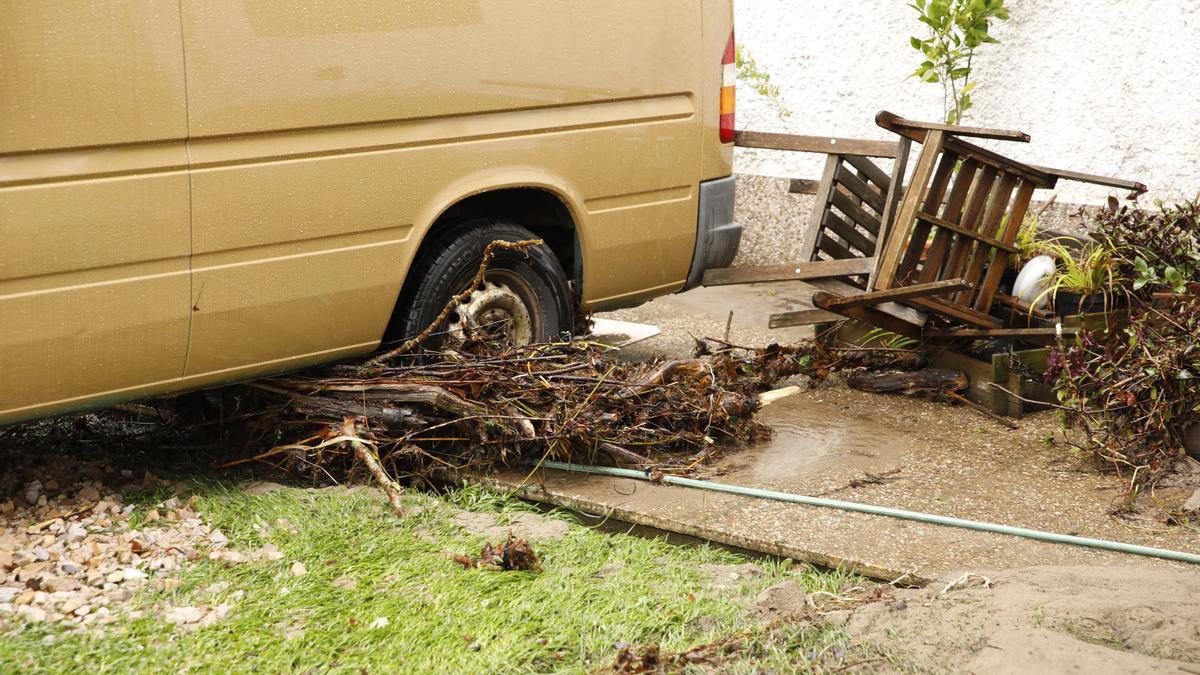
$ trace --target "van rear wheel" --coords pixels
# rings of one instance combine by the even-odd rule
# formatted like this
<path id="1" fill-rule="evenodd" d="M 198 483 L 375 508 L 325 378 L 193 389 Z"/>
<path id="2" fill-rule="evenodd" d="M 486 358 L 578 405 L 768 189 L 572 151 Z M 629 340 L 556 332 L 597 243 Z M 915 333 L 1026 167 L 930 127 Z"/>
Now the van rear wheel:
<path id="1" fill-rule="evenodd" d="M 481 330 L 505 337 L 516 344 L 556 341 L 572 327 L 572 301 L 565 275 L 557 258 L 547 245 L 542 244 L 525 250 L 497 249 L 485 275 L 483 284 L 451 313 L 428 344 L 435 347 L 450 339 L 461 339 L 466 333 Z M 435 320 L 452 297 L 468 287 L 476 274 L 487 245 L 496 239 L 511 242 L 538 238 L 535 234 L 516 224 L 490 219 L 474 219 L 456 225 L 422 248 L 413 264 L 401 296 L 401 306 L 395 321 L 399 333 L 406 338 L 419 334 Z"/>

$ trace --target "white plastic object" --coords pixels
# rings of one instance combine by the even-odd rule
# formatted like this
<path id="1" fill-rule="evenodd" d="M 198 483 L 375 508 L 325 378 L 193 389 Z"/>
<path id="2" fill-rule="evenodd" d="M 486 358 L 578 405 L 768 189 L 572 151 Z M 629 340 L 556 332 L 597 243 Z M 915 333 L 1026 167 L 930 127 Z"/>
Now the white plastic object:
<path id="1" fill-rule="evenodd" d="M 1040 309 L 1046 306 L 1049 299 L 1044 293 L 1056 268 L 1055 261 L 1050 255 L 1039 255 L 1028 261 L 1021 269 L 1014 284 L 1013 295 L 1027 304 L 1033 305 L 1035 309 Z"/>

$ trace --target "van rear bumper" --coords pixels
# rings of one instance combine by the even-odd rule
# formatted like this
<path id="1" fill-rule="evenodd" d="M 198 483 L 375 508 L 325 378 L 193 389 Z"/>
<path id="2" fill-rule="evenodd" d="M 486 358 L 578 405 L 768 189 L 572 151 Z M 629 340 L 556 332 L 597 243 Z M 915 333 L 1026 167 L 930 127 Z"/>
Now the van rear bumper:
<path id="1" fill-rule="evenodd" d="M 742 226 L 734 221 L 735 181 L 734 175 L 724 178 L 700 182 L 699 187 L 699 204 L 696 243 L 692 262 L 685 286 L 680 290 L 688 290 L 701 284 L 705 270 L 728 267 L 736 256 L 742 232 Z"/>

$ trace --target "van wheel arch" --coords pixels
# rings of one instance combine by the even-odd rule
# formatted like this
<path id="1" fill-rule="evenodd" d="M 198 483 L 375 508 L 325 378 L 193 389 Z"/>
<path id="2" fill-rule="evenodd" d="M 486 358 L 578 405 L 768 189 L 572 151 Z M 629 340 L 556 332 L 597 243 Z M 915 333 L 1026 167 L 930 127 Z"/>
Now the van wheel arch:
<path id="1" fill-rule="evenodd" d="M 564 200 L 549 190 L 537 188 L 511 188 L 478 194 L 459 201 L 442 213 L 424 235 L 410 265 L 392 313 L 384 339 L 392 342 L 412 335 L 414 322 L 429 312 L 411 312 L 414 302 L 427 302 L 432 299 L 431 290 L 422 278 L 435 271 L 433 263 L 454 241 L 463 239 L 464 232 L 480 228 L 501 227 L 501 231 L 524 231 L 546 242 L 540 249 L 541 258 L 533 262 L 546 283 L 555 287 L 555 275 L 561 276 L 564 298 L 558 298 L 559 289 L 552 287 L 550 295 L 558 306 L 550 315 L 561 316 L 565 323 L 557 328 L 556 333 L 571 332 L 581 292 L 582 260 L 575 220 Z M 445 305 L 442 301 L 433 315 Z M 553 265 L 545 258 L 553 258 Z"/>

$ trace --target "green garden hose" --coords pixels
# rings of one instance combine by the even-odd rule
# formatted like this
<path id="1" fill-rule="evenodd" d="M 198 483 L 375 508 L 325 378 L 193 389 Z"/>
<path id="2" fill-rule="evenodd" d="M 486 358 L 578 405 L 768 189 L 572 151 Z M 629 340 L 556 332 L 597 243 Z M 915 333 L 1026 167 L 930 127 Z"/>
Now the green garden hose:
<path id="1" fill-rule="evenodd" d="M 1046 532 L 1031 529 L 937 515 L 905 510 L 754 488 L 666 475 L 656 480 L 668 484 L 786 502 L 851 511 L 974 530 L 1016 536 L 1035 540 L 1101 549 L 1191 563 L 1200 565 L 1200 555 L 1105 540 Z M 546 468 L 651 481 L 646 472 L 617 468 L 581 465 L 552 461 L 542 461 L 539 466 Z"/>

